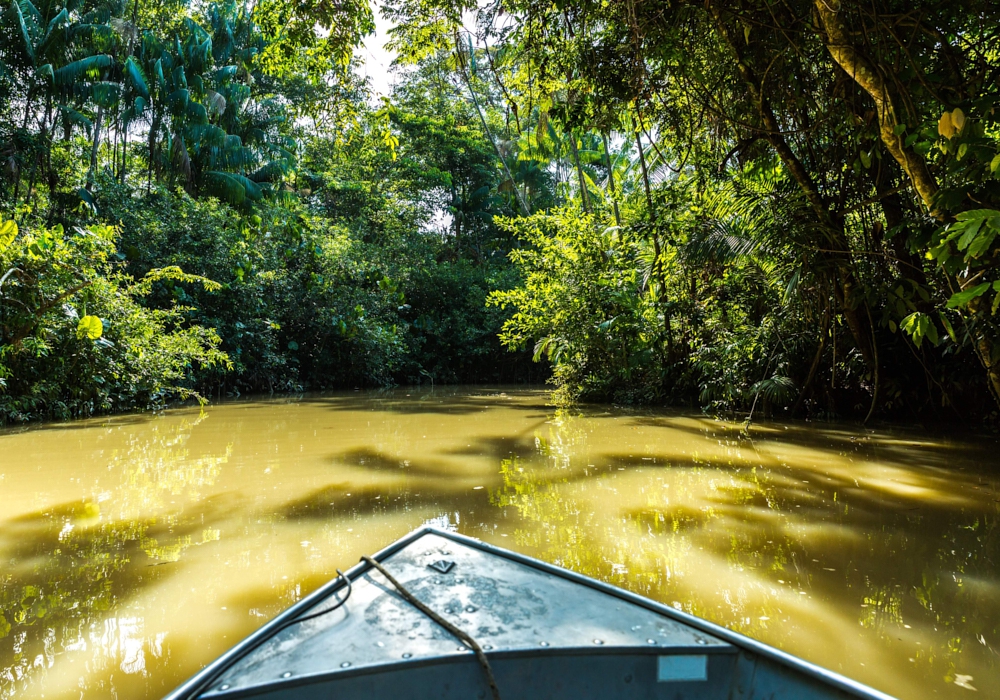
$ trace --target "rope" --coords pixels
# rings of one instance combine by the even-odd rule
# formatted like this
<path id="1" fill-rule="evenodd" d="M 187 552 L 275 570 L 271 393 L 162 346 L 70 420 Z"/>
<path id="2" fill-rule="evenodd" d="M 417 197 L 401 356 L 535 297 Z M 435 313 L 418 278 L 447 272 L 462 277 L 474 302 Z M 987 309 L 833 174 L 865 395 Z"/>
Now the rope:
<path id="1" fill-rule="evenodd" d="M 218 668 L 207 676 L 189 691 L 185 697 L 192 699 L 207 691 L 208 687 L 217 681 L 223 674 L 234 666 L 239 661 L 266 642 L 273 639 L 275 635 L 293 625 L 325 615 L 338 609 L 346 603 L 352 592 L 352 581 L 337 568 L 338 577 L 345 581 L 347 587 L 346 594 L 335 605 L 310 614 L 290 619 L 279 625 L 266 636 L 260 638 L 242 649 Z"/>
<path id="2" fill-rule="evenodd" d="M 485 653 L 477 642 L 469 635 L 438 614 L 417 598 L 391 575 L 384 567 L 366 554 L 360 558 L 381 573 L 398 592 L 405 599 L 424 614 L 466 645 L 474 652 L 479 663 L 482 668 L 491 691 L 493 700 L 501 700 L 499 690 L 491 667 Z"/>

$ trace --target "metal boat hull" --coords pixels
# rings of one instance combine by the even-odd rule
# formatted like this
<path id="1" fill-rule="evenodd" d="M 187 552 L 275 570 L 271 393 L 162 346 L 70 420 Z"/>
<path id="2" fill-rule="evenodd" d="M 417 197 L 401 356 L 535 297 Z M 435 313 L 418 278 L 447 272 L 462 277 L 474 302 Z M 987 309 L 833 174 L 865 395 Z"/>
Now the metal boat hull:
<path id="1" fill-rule="evenodd" d="M 593 579 L 450 532 L 428 527 L 415 531 L 373 557 L 424 605 L 474 638 L 482 646 L 502 697 L 562 700 L 619 699 L 623 700 L 890 699 L 887 695 L 711 623 Z M 373 567 L 362 563 L 346 573 L 351 585 L 336 579 L 270 622 L 168 696 L 167 700 L 254 698 L 270 700 L 357 700 L 386 697 L 396 700 L 463 700 L 492 697 L 483 668 L 466 645 L 412 605 Z M 337 605 L 331 613 L 295 622 Z"/>

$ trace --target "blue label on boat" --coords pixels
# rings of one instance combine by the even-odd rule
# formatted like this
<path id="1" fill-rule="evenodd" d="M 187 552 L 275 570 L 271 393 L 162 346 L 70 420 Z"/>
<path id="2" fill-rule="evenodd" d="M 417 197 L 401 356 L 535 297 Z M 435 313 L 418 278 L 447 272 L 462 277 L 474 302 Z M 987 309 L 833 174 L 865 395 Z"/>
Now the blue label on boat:
<path id="1" fill-rule="evenodd" d="M 707 655 L 671 655 L 658 657 L 657 672 L 657 682 L 680 681 L 707 681 Z"/>

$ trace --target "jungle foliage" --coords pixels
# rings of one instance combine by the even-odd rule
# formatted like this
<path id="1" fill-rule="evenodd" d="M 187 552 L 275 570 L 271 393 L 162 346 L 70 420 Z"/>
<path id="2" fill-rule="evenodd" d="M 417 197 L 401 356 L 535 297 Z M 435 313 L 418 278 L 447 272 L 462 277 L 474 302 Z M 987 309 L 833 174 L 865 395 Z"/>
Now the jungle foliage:
<path id="1" fill-rule="evenodd" d="M 995 421 L 1000 397 L 1000 10 L 991 2 L 807 0 L 560 0 L 386 0 L 379 8 L 390 21 L 398 65 L 393 96 L 376 102 L 351 67 L 353 50 L 374 25 L 364 0 L 242 3 L 14 0 L 0 12 L 0 420 L 70 416 L 160 404 L 175 397 L 428 382 L 532 380 L 551 374 L 559 399 L 696 405 L 715 412 Z"/>
<path id="2" fill-rule="evenodd" d="M 500 185 L 519 191 L 532 215 L 506 219 L 502 226 L 526 245 L 512 254 L 526 284 L 492 296 L 493 302 L 514 311 L 501 336 L 509 347 L 527 347 L 553 363 L 555 381 L 565 398 L 657 402 L 691 401 L 717 411 L 978 420 L 996 414 L 1000 395 L 1000 82 L 1000 7 L 989 1 L 962 3 L 830 0 L 652 0 L 539 2 L 535 0 L 391 0 L 387 5 L 400 55 L 418 64 L 447 52 L 464 81 L 503 114 L 511 180 Z M 555 202 L 530 185 L 529 166 L 556 179 Z"/>
<path id="3" fill-rule="evenodd" d="M 497 157 L 470 105 L 439 96 L 433 82 L 413 77 L 392 104 L 374 105 L 350 64 L 352 48 L 372 23 L 367 5 L 313 3 L 298 10 L 315 14 L 285 17 L 287 3 L 162 3 L 20 0 L 0 10 L 0 226 L 0 422 L 69 417 L 163 405 L 172 399 L 416 382 L 525 381 L 536 374 L 528 355 L 504 352 L 496 336 L 507 314 L 485 304 L 488 293 L 518 284 L 518 274 L 506 257 L 512 241 L 493 224 L 493 215 L 513 213 L 497 195 Z"/>

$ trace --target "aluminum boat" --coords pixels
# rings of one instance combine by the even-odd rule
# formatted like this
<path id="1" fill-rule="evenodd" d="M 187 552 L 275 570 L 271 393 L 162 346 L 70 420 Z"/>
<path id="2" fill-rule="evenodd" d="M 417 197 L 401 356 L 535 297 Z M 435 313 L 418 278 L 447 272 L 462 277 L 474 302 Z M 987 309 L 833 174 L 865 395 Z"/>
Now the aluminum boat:
<path id="1" fill-rule="evenodd" d="M 446 700 L 543 698 L 547 700 L 751 700 L 862 698 L 890 700 L 890 696 L 712 623 L 591 578 L 448 531 L 425 526 L 360 563 L 282 613 L 167 696 L 167 700 L 254 698 L 262 700 Z"/>

